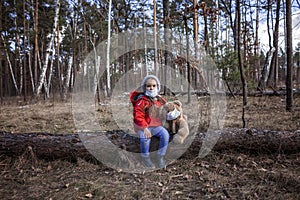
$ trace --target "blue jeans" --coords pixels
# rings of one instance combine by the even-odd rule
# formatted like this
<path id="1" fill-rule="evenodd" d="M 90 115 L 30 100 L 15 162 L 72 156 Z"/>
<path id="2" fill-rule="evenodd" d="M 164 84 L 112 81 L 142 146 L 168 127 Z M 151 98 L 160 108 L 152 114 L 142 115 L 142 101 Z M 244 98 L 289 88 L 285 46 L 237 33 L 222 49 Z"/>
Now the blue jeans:
<path id="1" fill-rule="evenodd" d="M 156 127 L 148 127 L 148 128 L 152 135 L 157 137 L 160 139 L 158 153 L 159 156 L 164 156 L 166 153 L 169 141 L 169 137 L 170 137 L 168 132 L 164 127 L 160 126 Z M 147 139 L 144 135 L 144 131 L 143 130 L 139 130 L 138 132 L 140 139 L 140 145 L 141 153 L 142 157 L 148 157 L 150 153 L 149 153 L 151 138 Z"/>

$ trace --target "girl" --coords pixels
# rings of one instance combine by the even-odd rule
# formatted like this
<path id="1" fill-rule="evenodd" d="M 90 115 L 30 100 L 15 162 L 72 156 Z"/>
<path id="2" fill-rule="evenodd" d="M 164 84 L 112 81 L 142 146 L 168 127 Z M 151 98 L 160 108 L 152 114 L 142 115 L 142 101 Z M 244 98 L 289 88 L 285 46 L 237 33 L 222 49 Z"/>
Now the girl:
<path id="1" fill-rule="evenodd" d="M 166 103 L 165 99 L 160 96 L 159 93 L 161 85 L 159 80 L 156 76 L 152 75 L 148 75 L 143 79 L 141 87 L 142 87 L 143 93 L 139 93 L 135 91 L 130 94 L 130 99 L 133 104 L 133 108 L 134 128 L 138 134 L 140 138 L 140 146 L 142 161 L 145 166 L 149 168 L 154 168 L 155 166 L 151 160 L 149 151 L 150 147 L 151 137 L 154 136 L 159 137 L 160 140 L 159 145 L 159 149 L 157 153 L 157 164 L 160 169 L 165 167 L 164 155 L 165 156 L 169 141 L 169 134 L 167 130 L 162 126 L 162 122 L 159 116 L 159 109 L 162 105 Z"/>

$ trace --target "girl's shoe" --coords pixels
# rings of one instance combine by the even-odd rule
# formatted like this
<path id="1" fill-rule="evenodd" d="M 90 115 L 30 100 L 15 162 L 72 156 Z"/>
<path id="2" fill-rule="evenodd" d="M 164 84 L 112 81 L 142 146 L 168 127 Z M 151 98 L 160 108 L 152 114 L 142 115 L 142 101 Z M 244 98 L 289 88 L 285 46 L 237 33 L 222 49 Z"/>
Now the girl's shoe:
<path id="1" fill-rule="evenodd" d="M 145 167 L 150 168 L 155 168 L 155 166 L 152 162 L 150 158 L 151 157 L 142 157 L 142 163 L 143 163 Z"/>
<path id="2" fill-rule="evenodd" d="M 165 168 L 166 166 L 164 158 L 164 156 L 159 156 L 158 154 L 157 161 L 158 168 Z"/>

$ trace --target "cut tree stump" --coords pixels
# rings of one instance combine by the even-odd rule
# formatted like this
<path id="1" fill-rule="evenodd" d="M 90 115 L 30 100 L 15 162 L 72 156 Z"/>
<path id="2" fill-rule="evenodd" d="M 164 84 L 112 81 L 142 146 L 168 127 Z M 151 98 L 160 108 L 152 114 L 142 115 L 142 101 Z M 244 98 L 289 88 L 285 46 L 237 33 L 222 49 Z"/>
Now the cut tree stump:
<path id="1" fill-rule="evenodd" d="M 29 150 L 33 152 L 36 157 L 49 160 L 59 159 L 75 161 L 79 158 L 87 160 L 97 161 L 86 147 L 86 140 L 81 141 L 82 137 L 77 134 L 60 134 L 38 133 L 22 133 L 15 134 L 7 132 L 0 132 L 0 155 L 4 155 L 12 157 L 17 157 L 22 155 Z M 223 129 L 225 130 L 217 131 L 220 135 L 217 142 L 213 147 L 213 151 L 234 151 L 261 154 L 275 154 L 300 153 L 300 130 L 292 132 L 286 131 L 273 131 L 250 129 Z M 92 138 L 97 134 L 107 138 L 107 140 L 98 140 L 97 144 L 93 144 L 96 148 L 100 149 L 105 146 L 106 149 L 112 147 L 111 152 L 116 150 L 113 148 L 122 149 L 131 152 L 139 153 L 139 139 L 134 135 L 125 133 L 124 131 L 119 130 L 115 131 L 105 131 L 85 134 Z M 185 154 L 189 153 L 189 155 L 197 156 L 205 138 L 206 138 L 208 133 L 198 133 Z M 152 152 L 158 145 L 159 141 L 155 138 L 151 144 Z"/>

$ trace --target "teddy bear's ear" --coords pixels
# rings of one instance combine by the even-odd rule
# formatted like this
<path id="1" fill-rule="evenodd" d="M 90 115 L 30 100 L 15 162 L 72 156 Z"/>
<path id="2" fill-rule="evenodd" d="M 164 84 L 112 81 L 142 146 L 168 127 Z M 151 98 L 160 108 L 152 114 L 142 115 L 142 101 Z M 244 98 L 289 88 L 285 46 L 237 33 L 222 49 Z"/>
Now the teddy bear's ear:
<path id="1" fill-rule="evenodd" d="M 182 107 L 182 103 L 178 100 L 176 100 L 172 102 L 174 103 L 174 104 L 180 107 Z"/>
<path id="2" fill-rule="evenodd" d="M 163 109 L 170 109 L 172 105 L 170 102 L 166 102 L 168 103 L 165 103 L 163 107 L 165 108 Z"/>

